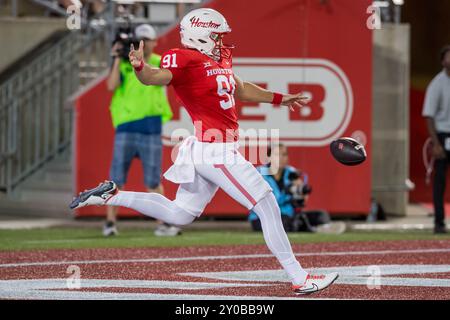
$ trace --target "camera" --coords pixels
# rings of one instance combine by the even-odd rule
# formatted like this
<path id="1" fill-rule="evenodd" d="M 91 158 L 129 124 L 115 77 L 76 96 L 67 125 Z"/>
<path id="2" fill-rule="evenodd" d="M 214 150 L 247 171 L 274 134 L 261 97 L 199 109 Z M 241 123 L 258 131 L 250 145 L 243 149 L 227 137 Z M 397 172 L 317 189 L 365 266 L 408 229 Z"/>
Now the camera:
<path id="1" fill-rule="evenodd" d="M 128 61 L 128 57 L 130 52 L 131 43 L 137 49 L 139 46 L 139 40 L 135 37 L 134 32 L 130 29 L 132 28 L 122 28 L 124 29 L 119 29 L 119 30 L 116 34 L 113 44 L 119 43 L 122 45 L 122 49 L 117 50 L 117 55 L 121 58 Z"/>
<path id="2" fill-rule="evenodd" d="M 296 171 L 289 173 L 288 178 L 291 183 L 287 186 L 285 191 L 292 196 L 291 204 L 296 208 L 305 206 L 305 196 L 311 193 L 312 189 L 310 185 L 308 185 L 305 181 L 304 175 Z M 293 182 L 301 178 L 302 183 L 298 184 L 294 184 Z"/>

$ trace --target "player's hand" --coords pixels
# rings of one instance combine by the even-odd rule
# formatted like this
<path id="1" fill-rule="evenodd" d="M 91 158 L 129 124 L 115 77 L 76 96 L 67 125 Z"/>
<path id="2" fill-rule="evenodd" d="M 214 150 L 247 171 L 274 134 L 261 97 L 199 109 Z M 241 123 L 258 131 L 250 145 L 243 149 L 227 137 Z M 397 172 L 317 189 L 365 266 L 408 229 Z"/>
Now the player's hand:
<path id="1" fill-rule="evenodd" d="M 309 103 L 309 98 L 300 93 L 292 95 L 289 94 L 283 95 L 282 103 L 281 104 L 289 107 L 292 112 L 296 109 L 294 108 L 300 108 L 303 106 L 307 105 L 308 101 Z"/>
<path id="2" fill-rule="evenodd" d="M 446 153 L 444 149 L 440 143 L 439 144 L 435 144 L 432 151 L 434 158 L 439 159 L 445 159 L 446 157 Z"/>
<path id="3" fill-rule="evenodd" d="M 144 42 L 142 39 L 139 44 L 139 46 L 138 50 L 135 50 L 133 44 L 131 44 L 129 56 L 129 60 L 131 64 L 134 68 L 138 68 L 141 64 L 143 60 L 144 54 Z"/>

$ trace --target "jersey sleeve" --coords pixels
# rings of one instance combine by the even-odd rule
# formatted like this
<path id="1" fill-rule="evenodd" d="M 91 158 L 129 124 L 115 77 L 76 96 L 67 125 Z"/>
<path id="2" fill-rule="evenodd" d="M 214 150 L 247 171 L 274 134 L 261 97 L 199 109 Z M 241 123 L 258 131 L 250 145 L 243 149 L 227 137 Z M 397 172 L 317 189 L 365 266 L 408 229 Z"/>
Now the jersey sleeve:
<path id="1" fill-rule="evenodd" d="M 161 60 L 160 68 L 170 70 L 172 74 L 172 79 L 170 84 L 177 84 L 183 82 L 185 76 L 185 70 L 188 64 L 188 60 L 185 54 L 180 50 L 176 49 L 172 49 L 163 54 Z"/>

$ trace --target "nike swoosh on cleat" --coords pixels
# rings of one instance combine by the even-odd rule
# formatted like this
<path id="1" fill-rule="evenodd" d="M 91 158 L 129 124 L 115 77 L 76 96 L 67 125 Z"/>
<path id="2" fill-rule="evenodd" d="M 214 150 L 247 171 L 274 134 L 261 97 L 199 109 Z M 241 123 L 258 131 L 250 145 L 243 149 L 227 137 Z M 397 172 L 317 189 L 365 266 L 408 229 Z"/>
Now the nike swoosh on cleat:
<path id="1" fill-rule="evenodd" d="M 319 291 L 319 290 L 318 286 L 314 283 L 313 283 L 311 288 L 303 289 L 302 289 L 297 293 L 304 294 L 308 294 L 313 293 L 317 291 Z"/>

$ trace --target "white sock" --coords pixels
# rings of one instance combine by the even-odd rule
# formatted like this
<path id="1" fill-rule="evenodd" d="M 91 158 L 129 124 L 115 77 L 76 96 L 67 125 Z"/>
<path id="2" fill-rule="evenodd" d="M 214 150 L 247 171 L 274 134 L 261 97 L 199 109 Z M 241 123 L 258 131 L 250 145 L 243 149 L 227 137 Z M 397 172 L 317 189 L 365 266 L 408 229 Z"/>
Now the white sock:
<path id="1" fill-rule="evenodd" d="M 167 223 L 173 225 L 186 225 L 191 223 L 195 218 L 195 216 L 191 214 L 174 203 L 174 202 L 159 194 L 155 193 L 135 192 L 120 191 L 107 201 L 107 205 L 120 206 L 131 208 L 145 215 Z"/>
<path id="2" fill-rule="evenodd" d="M 271 192 L 258 202 L 253 209 L 260 219 L 264 237 L 267 245 L 272 253 L 274 254 L 288 275 L 291 281 L 295 285 L 303 285 L 307 277 L 307 273 L 301 266 L 294 255 L 288 238 L 282 224 L 281 213 L 275 197 L 272 192 Z"/>

